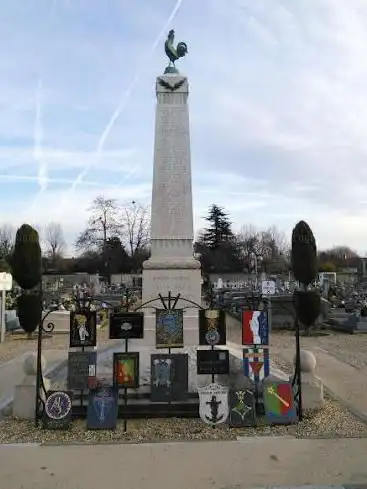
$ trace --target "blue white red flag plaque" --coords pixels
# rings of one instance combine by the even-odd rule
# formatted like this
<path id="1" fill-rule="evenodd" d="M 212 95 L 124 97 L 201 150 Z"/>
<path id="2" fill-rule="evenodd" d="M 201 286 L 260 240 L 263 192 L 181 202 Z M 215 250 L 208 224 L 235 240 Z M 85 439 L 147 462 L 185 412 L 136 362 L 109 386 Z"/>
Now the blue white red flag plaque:
<path id="1" fill-rule="evenodd" d="M 250 347 L 243 349 L 243 355 L 244 375 L 257 384 L 265 378 L 269 376 L 270 371 L 269 350 L 264 348 Z"/>

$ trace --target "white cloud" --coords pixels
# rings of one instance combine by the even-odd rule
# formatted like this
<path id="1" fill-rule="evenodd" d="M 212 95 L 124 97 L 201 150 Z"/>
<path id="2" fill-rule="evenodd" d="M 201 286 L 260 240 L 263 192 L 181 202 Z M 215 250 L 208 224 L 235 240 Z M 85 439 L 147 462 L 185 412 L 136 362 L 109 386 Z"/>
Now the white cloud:
<path id="1" fill-rule="evenodd" d="M 204 225 L 202 217 L 213 201 L 229 210 L 236 228 L 247 221 L 266 227 L 276 223 L 289 233 L 298 219 L 309 220 L 321 246 L 344 243 L 365 252 L 366 235 L 364 228 L 366 165 L 367 90 L 366 85 L 367 5 L 364 0 L 280 0 L 205 0 L 199 4 L 184 0 L 174 22 L 178 40 L 188 40 L 189 56 L 179 62 L 183 72 L 189 74 L 195 218 L 197 228 Z M 111 0 L 107 9 L 104 3 L 57 0 L 53 7 L 42 0 L 35 0 L 32 7 L 18 6 L 18 2 L 4 0 L 0 6 L 7 43 L 0 46 L 0 181 L 14 192 L 3 196 L 4 220 L 20 220 L 22 205 L 31 214 L 26 217 L 44 223 L 50 220 L 60 220 L 70 238 L 83 227 L 89 202 L 100 193 L 150 202 L 154 124 L 154 79 L 165 67 L 163 46 L 153 51 L 150 47 L 177 2 L 168 0 L 153 6 L 146 0 L 125 6 L 118 0 Z M 38 183 L 44 190 L 33 208 L 29 208 L 29 195 L 22 195 L 26 180 L 35 197 Z M 112 126 L 106 126 L 126 90 L 129 95 Z M 42 79 L 42 102 L 36 111 L 34 92 L 40 75 Z M 65 193 L 81 174 L 86 181 L 71 193 Z M 52 26 L 43 20 L 53 15 Z M 37 146 L 37 159 L 32 157 Z"/>

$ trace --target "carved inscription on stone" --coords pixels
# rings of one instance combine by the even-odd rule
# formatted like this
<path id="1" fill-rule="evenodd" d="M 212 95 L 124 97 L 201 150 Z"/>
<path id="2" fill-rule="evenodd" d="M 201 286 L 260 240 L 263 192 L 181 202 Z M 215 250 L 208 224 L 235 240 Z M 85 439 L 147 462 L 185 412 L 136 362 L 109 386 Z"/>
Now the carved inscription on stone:
<path id="1" fill-rule="evenodd" d="M 190 149 L 188 108 L 185 106 L 173 105 L 158 106 L 155 142 L 155 154 L 154 183 L 152 209 L 152 237 L 168 236 L 174 238 L 190 236 L 193 232 Z"/>

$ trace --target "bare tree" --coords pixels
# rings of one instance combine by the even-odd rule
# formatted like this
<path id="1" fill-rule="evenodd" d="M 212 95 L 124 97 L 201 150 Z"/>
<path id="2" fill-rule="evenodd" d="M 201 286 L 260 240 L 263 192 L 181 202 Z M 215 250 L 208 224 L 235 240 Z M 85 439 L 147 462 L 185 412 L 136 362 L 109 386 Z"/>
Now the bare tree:
<path id="1" fill-rule="evenodd" d="M 130 256 L 134 256 L 139 253 L 146 250 L 150 239 L 150 220 L 149 209 L 133 201 L 130 205 L 125 206 L 122 210 L 122 221 L 124 226 L 122 240 Z"/>
<path id="2" fill-rule="evenodd" d="M 237 236 L 238 245 L 249 272 L 254 271 L 255 264 L 259 258 L 263 264 L 279 259 L 282 255 L 284 260 L 287 260 L 288 254 L 290 247 L 286 235 L 275 226 L 273 226 L 264 231 L 258 230 L 254 225 L 243 225 Z"/>
<path id="3" fill-rule="evenodd" d="M 93 200 L 91 207 L 89 209 L 91 213 L 87 227 L 79 236 L 75 245 L 78 251 L 79 250 L 87 251 L 94 250 L 102 251 L 104 248 L 108 240 L 117 237 L 121 237 L 123 229 L 123 225 L 119 213 L 119 207 L 115 199 L 107 199 L 102 196 L 99 196 Z"/>
<path id="4" fill-rule="evenodd" d="M 263 252 L 261 244 L 261 234 L 254 225 L 243 225 L 237 235 L 237 240 L 239 249 L 242 256 L 249 272 L 253 271 L 255 267 L 253 257 L 256 256 L 256 258 L 262 257 Z"/>
<path id="5" fill-rule="evenodd" d="M 14 246 L 16 230 L 14 226 L 8 224 L 4 224 L 4 225 L 0 227 L 0 254 L 1 258 L 7 258 L 12 252 Z"/>
<path id="6" fill-rule="evenodd" d="M 285 232 L 278 229 L 277 226 L 274 225 L 266 230 L 266 234 L 269 247 L 271 251 L 272 256 L 276 255 L 280 255 L 287 256 L 291 247 L 290 242 Z"/>
<path id="7" fill-rule="evenodd" d="M 60 257 L 65 248 L 66 243 L 64 237 L 62 228 L 60 224 L 55 222 L 51 222 L 46 225 L 44 230 L 43 237 L 46 247 L 46 251 L 50 258 L 54 264 L 56 260 L 59 256 Z"/>

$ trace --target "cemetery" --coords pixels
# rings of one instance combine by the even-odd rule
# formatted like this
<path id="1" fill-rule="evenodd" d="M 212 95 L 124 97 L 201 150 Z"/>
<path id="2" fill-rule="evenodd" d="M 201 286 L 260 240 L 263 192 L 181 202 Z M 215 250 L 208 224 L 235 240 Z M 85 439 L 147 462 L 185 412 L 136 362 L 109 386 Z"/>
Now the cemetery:
<path id="1" fill-rule="evenodd" d="M 22 328 L 36 347 L 35 353 L 28 353 L 18 366 L 19 381 L 14 387 L 14 396 L 0 407 L 0 441 L 62 441 L 186 439 L 235 439 L 239 436 L 265 435 L 270 436 L 290 435 L 296 437 L 328 435 L 339 436 L 367 436 L 362 413 L 354 414 L 333 398 L 331 389 L 318 376 L 318 363 L 328 379 L 328 351 L 315 354 L 317 347 L 311 336 L 304 337 L 314 326 L 328 321 L 332 312 L 314 284 L 318 273 L 316 241 L 308 224 L 302 220 L 294 227 L 292 238 L 292 273 L 297 284 L 291 292 L 278 294 L 275 282 L 265 277 L 248 291 L 241 282 L 230 288 L 218 283 L 205 294 L 202 289 L 201 263 L 193 248 L 194 239 L 188 97 L 189 91 L 188 78 L 178 71 L 174 62 L 188 53 L 185 41 L 174 45 L 174 31 L 170 30 L 165 46 L 170 63 L 156 81 L 156 103 L 150 245 L 150 256 L 143 264 L 141 293 L 124 289 L 124 301 L 119 292 L 75 288 L 68 296 L 59 294 L 56 286 L 45 306 L 47 291 L 42 289 L 41 256 L 38 232 L 26 223 L 18 229 L 12 261 L 12 275 L 22 292 L 16 299 L 16 313 L 9 311 L 5 326 L 5 292 L 12 289 L 12 276 L 3 277 L 2 304 L 1 346 L 5 351 L 8 341 L 15 341 L 16 331 Z M 50 374 L 46 355 L 53 349 L 44 347 L 62 337 L 59 357 Z M 365 326 L 353 311 L 345 329 L 364 331 Z M 313 347 L 308 350 L 302 347 L 307 342 Z M 338 387 L 346 388 L 347 380 Z"/>

